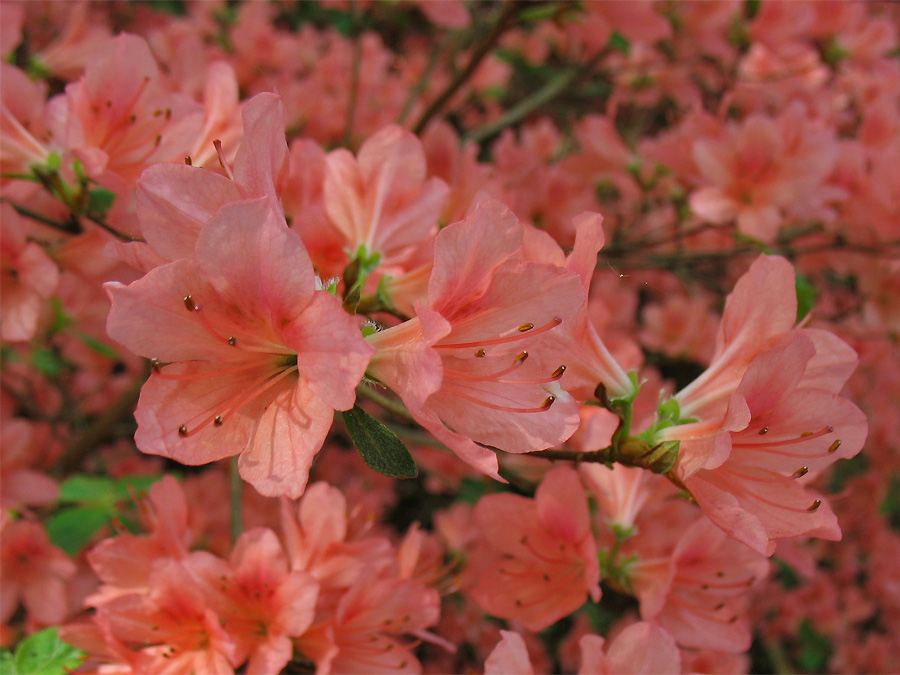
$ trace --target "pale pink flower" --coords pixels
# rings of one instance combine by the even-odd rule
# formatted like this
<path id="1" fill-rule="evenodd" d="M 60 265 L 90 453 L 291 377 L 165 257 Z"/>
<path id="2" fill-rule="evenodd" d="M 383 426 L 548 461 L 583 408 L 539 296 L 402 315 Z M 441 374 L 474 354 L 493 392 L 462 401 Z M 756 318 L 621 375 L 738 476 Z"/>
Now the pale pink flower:
<path id="1" fill-rule="evenodd" d="M 136 194 L 137 211 L 143 236 L 155 256 L 147 260 L 148 253 L 137 254 L 141 269 L 150 269 L 161 262 L 193 257 L 198 235 L 204 226 L 222 206 L 236 201 L 278 194 L 287 175 L 288 158 L 284 132 L 284 109 L 280 98 L 273 94 L 263 93 L 252 98 L 242 107 L 243 135 L 231 175 L 226 176 L 194 166 L 160 163 L 148 168 L 138 180 Z M 143 244 L 118 245 L 119 253 L 127 249 L 147 249 Z"/>
<path id="2" fill-rule="evenodd" d="M 628 626 L 608 642 L 598 635 L 584 635 L 579 641 L 582 657 L 579 675 L 662 675 L 681 672 L 681 658 L 675 640 L 669 632 L 655 624 L 641 621 Z"/>
<path id="3" fill-rule="evenodd" d="M 682 469 L 679 474 L 691 493 L 710 518 L 725 531 L 759 551 L 770 555 L 774 550 L 774 539 L 803 535 L 838 540 L 841 535 L 838 523 L 828 504 L 805 487 L 804 475 L 814 476 L 839 459 L 852 457 L 862 448 L 867 432 L 866 416 L 853 403 L 807 381 L 807 370 L 817 355 L 815 344 L 802 334 L 795 334 L 789 341 L 762 354 L 751 363 L 731 400 L 723 427 L 730 433 L 699 470 Z"/>
<path id="4" fill-rule="evenodd" d="M 507 493 L 486 496 L 476 505 L 474 519 L 481 536 L 481 546 L 472 554 L 479 581 L 470 593 L 488 613 L 517 621 L 530 630 L 540 630 L 579 608 L 589 595 L 596 603 L 600 599 L 599 572 L 596 543 L 591 531 L 587 500 L 577 472 L 567 467 L 557 467 L 548 472 L 532 499 Z"/>
<path id="5" fill-rule="evenodd" d="M 165 558 L 154 565 L 149 577 L 148 590 L 122 594 L 98 605 L 95 617 L 114 653 L 127 663 L 133 673 L 177 675 L 190 672 L 199 675 L 231 674 L 240 663 L 237 645 L 220 624 L 220 619 L 208 604 L 208 599 L 195 584 L 190 583 L 190 572 L 179 562 Z"/>
<path id="6" fill-rule="evenodd" d="M 534 675 L 534 670 L 530 660 L 524 640 L 520 634 L 512 631 L 500 630 L 502 638 L 485 661 L 484 670 L 485 675 Z"/>
<path id="7" fill-rule="evenodd" d="M 389 126 L 369 138 L 360 149 L 356 158 L 347 150 L 339 149 L 327 154 L 324 188 L 325 211 L 331 223 L 341 234 L 352 257 L 362 245 L 369 256 L 378 252 L 382 265 L 402 263 L 423 240 L 436 232 L 439 218 L 448 189 L 440 178 L 426 179 L 426 160 L 421 141 L 409 131 L 397 126 Z"/>
<path id="8" fill-rule="evenodd" d="M 59 269 L 37 242 L 27 240 L 25 222 L 6 202 L 0 205 L 0 217 L 2 221 L 2 239 L 0 243 L 0 264 L 2 268 L 0 279 L 0 292 L 2 296 L 2 322 L 0 326 L 0 337 L 5 341 L 22 341 L 31 339 L 36 333 L 44 301 L 56 290 L 59 280 Z"/>
<path id="9" fill-rule="evenodd" d="M 8 622 L 20 604 L 24 605 L 30 620 L 42 626 L 61 623 L 68 615 L 66 584 L 76 573 L 76 566 L 63 551 L 52 544 L 43 526 L 37 522 L 22 520 L 12 521 L 5 510 L 0 517 L 0 624 Z"/>
<path id="10" fill-rule="evenodd" d="M 155 163 L 181 160 L 203 126 L 203 107 L 184 95 L 167 91 L 161 84 L 158 66 L 143 38 L 123 33 L 94 51 L 80 80 L 67 86 L 65 94 L 52 99 L 49 104 L 48 117 L 55 140 L 83 163 L 87 174 L 118 194 L 131 189 L 144 169 Z"/>
<path id="11" fill-rule="evenodd" d="M 315 289 L 315 274 L 298 235 L 286 227 L 279 209 L 270 197 L 223 206 L 202 231 L 196 244 L 196 259 L 182 259 L 157 268 L 127 287 L 112 282 L 107 287 L 114 302 L 107 327 L 110 335 L 140 355 L 171 364 L 157 368 L 143 388 L 136 414 L 138 429 L 135 439 L 140 450 L 199 465 L 239 453 L 241 475 L 264 494 L 300 496 L 305 488 L 309 467 L 331 426 L 334 409 L 349 410 L 372 350 L 361 338 L 356 321 L 344 312 L 335 296 Z"/>
<path id="12" fill-rule="evenodd" d="M 0 175 L 0 184 L 4 184 L 10 180 L 7 174 L 29 174 L 31 164 L 44 164 L 51 149 L 48 145 L 47 127 L 44 115 L 46 100 L 46 85 L 32 82 L 25 72 L 3 61 L 0 65 Z M 9 8 L 9 3 L 2 3 L 2 7 Z"/>
<path id="13" fill-rule="evenodd" d="M 638 547 L 638 561 L 629 567 L 629 579 L 640 601 L 641 615 L 645 621 L 651 620 L 674 637 L 679 644 L 686 647 L 734 652 L 746 651 L 750 645 L 750 629 L 743 617 L 749 600 L 748 590 L 755 583 L 764 579 L 768 571 L 768 560 L 729 537 L 702 517 L 688 527 L 669 556 L 660 558 L 642 558 Z"/>
<path id="14" fill-rule="evenodd" d="M 51 430 L 48 425 L 34 423 L 25 419 L 16 418 L 3 420 L 0 436 L 0 508 L 18 509 L 22 506 L 47 506 L 55 502 L 59 489 L 56 481 L 38 469 L 40 464 L 47 461 L 48 448 L 52 447 Z"/>
<path id="15" fill-rule="evenodd" d="M 289 570 L 287 556 L 273 531 L 265 528 L 256 528 L 240 535 L 228 562 L 204 551 L 193 553 L 185 562 L 185 566 L 206 596 L 222 627 L 236 645 L 236 660 L 241 663 L 249 657 L 245 672 L 253 674 L 278 673 L 291 660 L 293 648 L 290 638 L 302 635 L 313 623 L 318 593 L 318 583 L 306 572 Z"/>
<path id="16" fill-rule="evenodd" d="M 329 617 L 318 623 L 297 640 L 298 649 L 316 662 L 318 673 L 354 673 L 362 675 L 373 673 L 422 673 L 422 667 L 412 651 L 419 642 L 406 639 L 404 635 L 428 636 L 425 629 L 437 623 L 440 616 L 440 599 L 436 591 L 413 581 L 390 577 L 379 577 L 373 568 L 367 566 L 356 581 L 342 596 Z"/>
<path id="17" fill-rule="evenodd" d="M 561 443 L 573 433 L 578 423 L 577 403 L 556 384 L 563 373 L 563 348 L 546 335 L 571 318 L 585 297 L 578 277 L 558 266 L 522 260 L 523 229 L 511 212 L 497 201 L 480 203 L 466 220 L 446 227 L 435 238 L 434 265 L 428 285 L 427 304 L 418 304 L 415 318 L 367 338 L 378 350 L 371 362 L 370 373 L 399 394 L 417 421 L 466 461 L 486 474 L 497 477 L 497 456 L 472 441 L 517 453 L 539 450 Z"/>

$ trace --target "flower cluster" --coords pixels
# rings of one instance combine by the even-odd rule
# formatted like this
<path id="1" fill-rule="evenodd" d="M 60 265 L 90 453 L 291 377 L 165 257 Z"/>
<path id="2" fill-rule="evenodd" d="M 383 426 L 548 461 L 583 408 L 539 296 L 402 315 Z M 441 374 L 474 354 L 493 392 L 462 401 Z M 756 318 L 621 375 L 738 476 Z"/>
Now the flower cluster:
<path id="1" fill-rule="evenodd" d="M 34 3 L 5 0 L 0 3 L 0 216 L 2 220 L 0 646 L 51 626 L 75 656 L 58 670 L 134 673 L 684 672 L 894 670 L 900 667 L 897 643 L 900 464 L 897 460 L 900 310 L 900 12 L 882 3 L 589 1 L 580 3 L 324 0 L 313 2 Z M 37 652 L 30 636 L 7 662 Z"/>

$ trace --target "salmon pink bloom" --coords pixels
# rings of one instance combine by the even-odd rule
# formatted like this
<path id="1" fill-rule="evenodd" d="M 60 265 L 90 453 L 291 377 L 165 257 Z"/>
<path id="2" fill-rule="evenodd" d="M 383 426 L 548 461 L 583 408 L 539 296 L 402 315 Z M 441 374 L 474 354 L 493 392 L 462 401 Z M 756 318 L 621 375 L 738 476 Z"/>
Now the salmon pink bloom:
<path id="1" fill-rule="evenodd" d="M 681 646 L 699 649 L 711 649 L 728 652 L 745 652 L 750 646 L 750 629 L 742 617 L 749 602 L 748 589 L 768 574 L 768 561 L 742 544 L 728 537 L 704 518 L 700 518 L 686 529 L 669 557 L 642 559 L 632 565 L 630 580 L 640 601 L 641 615 L 645 620 L 651 620 L 670 633 Z"/>
<path id="2" fill-rule="evenodd" d="M 2 319 L 0 323 L 0 337 L 5 341 L 22 341 L 31 339 L 37 330 L 41 309 L 44 302 L 57 288 L 60 274 L 56 264 L 48 256 L 38 243 L 27 240 L 25 223 L 10 205 L 3 203 L 0 207 L 0 216 L 2 220 L 2 240 L 0 244 L 0 264 L 2 268 L 0 279 L 0 291 L 2 295 Z"/>
<path id="3" fill-rule="evenodd" d="M 563 362 L 564 347 L 550 339 L 555 329 L 570 319 L 583 302 L 584 292 L 578 277 L 559 266 L 523 260 L 523 228 L 509 209 L 494 200 L 479 204 L 467 219 L 444 228 L 435 239 L 434 264 L 427 290 L 427 305 L 418 303 L 416 318 L 372 335 L 367 339 L 379 350 L 372 360 L 370 373 L 399 394 L 415 419 L 468 463 L 489 475 L 497 477 L 497 456 L 472 441 L 515 453 L 541 450 L 559 444 L 573 434 L 578 424 L 578 403 L 557 385 L 565 370 Z"/>
<path id="4" fill-rule="evenodd" d="M 239 663 L 248 658 L 246 673 L 279 673 L 291 659 L 293 650 L 290 638 L 302 635 L 313 622 L 318 591 L 318 583 L 303 571 L 289 571 L 287 556 L 273 531 L 263 528 L 257 528 L 242 534 L 227 562 L 205 551 L 194 552 L 184 565 L 202 589 L 225 631 L 237 645 L 236 658 Z"/>
<path id="5" fill-rule="evenodd" d="M 355 388 L 361 379 L 373 350 L 361 337 L 356 321 L 343 311 L 338 300 L 327 292 L 317 290 L 313 267 L 298 235 L 287 228 L 278 206 L 271 197 L 225 205 L 201 232 L 196 245 L 196 259 L 181 259 L 157 268 L 127 287 L 114 282 L 107 285 L 113 304 L 108 323 L 109 335 L 140 355 L 157 360 L 155 370 L 144 387 L 135 414 L 139 426 L 135 438 L 139 449 L 190 464 L 201 464 L 240 453 L 240 474 L 263 494 L 299 496 L 306 486 L 309 467 L 331 426 L 334 410 L 348 410 L 355 401 Z"/>
<path id="6" fill-rule="evenodd" d="M 681 657 L 674 638 L 664 629 L 652 623 L 638 622 L 625 628 L 607 643 L 602 637 L 595 635 L 583 635 L 579 642 L 582 659 L 579 675 L 662 675 L 681 672 Z"/>
<path id="7" fill-rule="evenodd" d="M 483 540 L 475 554 L 478 583 L 472 590 L 473 597 L 490 614 L 518 621 L 529 630 L 539 631 L 581 607 L 588 595 L 596 602 L 600 600 L 599 571 L 596 542 L 591 531 L 587 499 L 577 472 L 567 467 L 558 467 L 548 472 L 532 499 L 507 493 L 485 496 L 475 508 L 474 518 Z"/>
<path id="8" fill-rule="evenodd" d="M 162 262 L 192 257 L 200 231 L 223 205 L 237 201 L 278 194 L 286 176 L 288 155 L 284 132 L 284 108 L 279 96 L 263 92 L 249 100 L 243 107 L 243 137 L 235 159 L 233 171 L 226 176 L 195 166 L 161 163 L 148 168 L 138 180 L 136 194 L 137 211 L 143 235 L 153 252 L 137 256 L 125 254 L 125 250 L 139 251 L 149 247 L 139 242 L 116 246 L 123 258 L 139 261 L 137 266 L 147 270 Z"/>
<path id="9" fill-rule="evenodd" d="M 856 366 L 857 358 L 852 349 L 836 336 L 817 329 L 793 328 L 796 312 L 794 271 L 786 259 L 764 255 L 754 263 L 727 300 L 711 365 L 700 377 L 676 395 L 681 417 L 697 420 L 664 429 L 655 435 L 655 441 L 681 441 L 675 472 L 718 526 L 756 550 L 771 555 L 775 539 L 803 534 L 838 539 L 841 534 L 833 514 L 824 502 L 803 487 L 806 474 L 814 475 L 838 459 L 852 457 L 861 449 L 866 435 L 865 416 L 855 405 L 836 395 Z"/>
<path id="10" fill-rule="evenodd" d="M 409 131 L 397 126 L 390 126 L 376 133 L 363 144 L 356 158 L 347 150 L 339 149 L 328 154 L 324 188 L 324 202 L 326 214 L 335 228 L 340 231 L 352 256 L 363 245 L 368 254 L 380 253 L 382 263 L 389 265 L 403 262 L 427 236 L 436 232 L 439 218 L 449 187 L 439 178 L 426 179 L 426 160 L 421 141 Z"/>
<path id="11" fill-rule="evenodd" d="M 204 116 L 202 107 L 185 95 L 167 91 L 162 84 L 157 64 L 143 38 L 123 33 L 93 53 L 80 80 L 67 86 L 65 95 L 53 99 L 49 104 L 48 116 L 55 139 L 82 162 L 88 175 L 118 193 L 132 188 L 143 170 L 154 163 L 180 160 L 202 129 Z"/>
<path id="12" fill-rule="evenodd" d="M 852 457 L 861 449 L 866 437 L 867 425 L 864 413 L 852 403 L 828 390 L 808 385 L 804 380 L 808 366 L 817 355 L 814 343 L 802 334 L 794 334 L 785 344 L 765 352 L 751 363 L 735 394 L 731 398 L 723 428 L 729 432 L 727 437 L 717 439 L 722 444 L 699 470 L 691 473 L 681 468 L 682 481 L 712 521 L 735 538 L 768 555 L 774 552 L 775 539 L 804 535 L 836 540 L 841 538 L 840 527 L 828 504 L 805 487 L 806 476 L 813 477 L 839 459 Z"/>
<path id="13" fill-rule="evenodd" d="M 46 532 L 40 523 L 23 520 L 12 521 L 5 511 L 0 516 L 0 623 L 6 624 L 22 602 L 30 619 L 40 625 L 58 624 L 67 618 L 66 583 L 76 572 L 76 566 L 60 549 L 52 545 Z"/>

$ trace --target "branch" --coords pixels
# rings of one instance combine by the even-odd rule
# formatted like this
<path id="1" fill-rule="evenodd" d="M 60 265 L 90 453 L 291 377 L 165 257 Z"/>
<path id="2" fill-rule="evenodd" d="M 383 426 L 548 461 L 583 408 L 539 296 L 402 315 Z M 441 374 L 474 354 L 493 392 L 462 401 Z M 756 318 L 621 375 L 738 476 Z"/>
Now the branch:
<path id="1" fill-rule="evenodd" d="M 116 437 L 115 426 L 121 421 L 132 415 L 139 396 L 140 391 L 145 379 L 140 379 L 130 386 L 109 409 L 70 442 L 64 454 L 56 464 L 54 470 L 62 475 L 77 469 L 85 457 L 103 443 Z"/>
<path id="2" fill-rule="evenodd" d="M 510 27 L 513 19 L 520 9 L 528 4 L 514 0 L 506 3 L 486 40 L 478 45 L 467 64 L 452 80 L 438 97 L 430 104 L 414 127 L 413 132 L 417 135 L 421 134 L 434 116 L 438 114 L 447 102 L 471 76 L 505 31 Z"/>

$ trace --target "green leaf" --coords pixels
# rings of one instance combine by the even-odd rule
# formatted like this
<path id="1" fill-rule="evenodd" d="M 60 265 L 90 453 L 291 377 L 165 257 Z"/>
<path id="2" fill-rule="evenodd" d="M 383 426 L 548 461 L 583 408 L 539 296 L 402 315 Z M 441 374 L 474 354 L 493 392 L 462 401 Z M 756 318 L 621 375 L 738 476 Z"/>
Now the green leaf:
<path id="1" fill-rule="evenodd" d="M 86 334 L 82 334 L 78 336 L 89 348 L 100 355 L 110 359 L 114 359 L 118 358 L 118 353 L 112 348 L 92 336 Z"/>
<path id="2" fill-rule="evenodd" d="M 92 504 L 112 504 L 115 500 L 115 489 L 113 479 L 102 476 L 76 475 L 64 481 L 60 486 L 58 501 L 62 502 Z"/>
<path id="3" fill-rule="evenodd" d="M 112 205 L 116 197 L 115 193 L 105 188 L 100 187 L 91 190 L 88 196 L 87 213 L 96 216 L 101 216 L 105 215 Z"/>
<path id="4" fill-rule="evenodd" d="M 31 355 L 31 364 L 33 368 L 42 374 L 48 377 L 53 378 L 59 375 L 66 365 L 66 362 L 64 358 L 51 349 L 41 348 L 34 351 Z"/>
<path id="5" fill-rule="evenodd" d="M 18 646 L 13 663 L 4 653 L 0 659 L 3 675 L 64 675 L 78 667 L 85 658 L 85 653 L 67 644 L 59 639 L 56 627 L 51 627 L 33 634 L 23 640 Z"/>
<path id="6" fill-rule="evenodd" d="M 804 672 L 817 673 L 825 672 L 832 653 L 832 648 L 829 636 L 818 632 L 809 619 L 804 619 L 799 626 L 798 635 L 801 645 L 801 649 L 798 660 L 801 668 Z"/>
<path id="7" fill-rule="evenodd" d="M 77 506 L 64 508 L 50 516 L 47 522 L 47 531 L 52 543 L 70 555 L 75 555 L 84 547 L 99 530 L 110 522 L 112 511 L 109 506 Z"/>
<path id="8" fill-rule="evenodd" d="M 617 31 L 614 31 L 610 37 L 608 45 L 612 49 L 620 52 L 625 55 L 630 54 L 630 44 L 628 40 L 624 35 Z"/>
<path id="9" fill-rule="evenodd" d="M 812 309 L 818 294 L 816 287 L 803 275 L 797 273 L 796 277 L 797 313 L 797 322 L 801 321 Z"/>
<path id="10" fill-rule="evenodd" d="M 382 423 L 361 409 L 357 404 L 350 410 L 343 412 L 343 418 L 351 439 L 365 462 L 372 469 L 384 475 L 395 478 L 415 478 L 419 473 L 412 457 L 402 441 Z"/>

